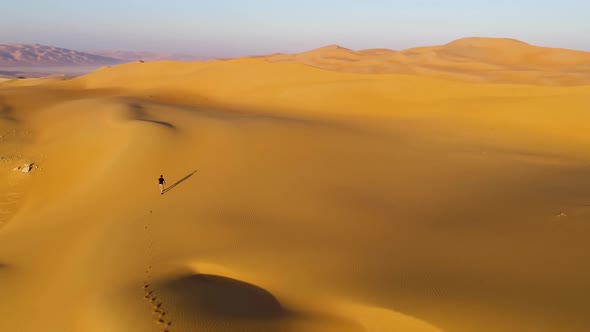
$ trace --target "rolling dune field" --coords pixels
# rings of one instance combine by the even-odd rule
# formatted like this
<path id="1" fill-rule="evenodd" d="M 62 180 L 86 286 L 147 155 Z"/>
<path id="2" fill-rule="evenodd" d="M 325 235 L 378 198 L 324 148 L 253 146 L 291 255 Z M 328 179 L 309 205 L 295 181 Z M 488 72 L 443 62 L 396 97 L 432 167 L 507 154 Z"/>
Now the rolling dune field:
<path id="1" fill-rule="evenodd" d="M 516 41 L 467 39 L 444 46 L 399 52 L 380 49 L 356 51 L 330 47 L 299 55 L 281 55 L 187 63 L 167 61 L 123 64 L 71 79 L 31 79 L 0 81 L 0 295 L 0 331 L 91 332 L 205 331 L 210 332 L 382 332 L 588 332 L 590 327 L 587 304 L 590 299 L 590 65 L 588 53 L 565 50 L 543 50 Z M 161 196 L 156 181 L 161 173 L 168 183 Z"/>

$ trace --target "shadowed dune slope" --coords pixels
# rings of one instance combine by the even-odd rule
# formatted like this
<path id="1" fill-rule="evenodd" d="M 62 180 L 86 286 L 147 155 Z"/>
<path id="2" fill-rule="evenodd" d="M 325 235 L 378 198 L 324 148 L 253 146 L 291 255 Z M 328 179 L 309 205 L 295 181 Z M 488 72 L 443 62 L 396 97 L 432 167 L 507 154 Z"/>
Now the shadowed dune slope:
<path id="1" fill-rule="evenodd" d="M 202 310 L 212 316 L 227 317 L 267 318 L 281 315 L 283 311 L 278 300 L 265 290 L 249 284 L 236 280 L 219 276 L 209 275 L 191 275 L 168 281 L 158 287 L 162 294 L 171 293 L 176 294 L 180 301 L 185 302 L 182 307 L 192 314 Z"/>
<path id="2" fill-rule="evenodd" d="M 153 62 L 120 65 L 71 80 L 0 84 L 0 143 L 0 260 L 11 265 L 0 269 L 0 311 L 11 313 L 0 320 L 0 331 L 169 332 L 173 331 L 388 332 L 585 332 L 589 330 L 590 266 L 588 259 L 590 228 L 590 87 L 471 83 L 416 75 L 355 73 L 325 70 L 294 62 L 273 63 L 263 59 L 237 59 L 202 63 Z M 472 49 L 490 46 L 469 40 L 448 47 L 469 49 L 482 62 L 483 56 Z M 169 187 L 162 196 L 156 182 L 162 173 Z M 367 53 L 393 57 L 404 52 L 372 51 Z M 29 174 L 13 169 L 34 162 Z M 353 52 L 333 47 L 318 52 Z"/>

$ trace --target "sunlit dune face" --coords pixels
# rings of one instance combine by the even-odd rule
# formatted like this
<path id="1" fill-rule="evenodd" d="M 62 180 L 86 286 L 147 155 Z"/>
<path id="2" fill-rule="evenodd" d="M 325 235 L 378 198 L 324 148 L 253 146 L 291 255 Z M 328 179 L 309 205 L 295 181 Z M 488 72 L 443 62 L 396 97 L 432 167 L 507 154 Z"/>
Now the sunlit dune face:
<path id="1" fill-rule="evenodd" d="M 334 46 L 301 54 L 202 62 L 136 62 L 110 67 L 73 79 L 16 79 L 0 83 L 0 293 L 1 331 L 132 331 L 441 332 L 588 332 L 590 209 L 589 127 L 590 91 L 582 62 L 587 53 L 538 48 L 513 40 L 468 39 L 441 46 L 401 51 L 378 49 L 355 51 Z M 160 192 L 160 174 L 166 179 Z"/>

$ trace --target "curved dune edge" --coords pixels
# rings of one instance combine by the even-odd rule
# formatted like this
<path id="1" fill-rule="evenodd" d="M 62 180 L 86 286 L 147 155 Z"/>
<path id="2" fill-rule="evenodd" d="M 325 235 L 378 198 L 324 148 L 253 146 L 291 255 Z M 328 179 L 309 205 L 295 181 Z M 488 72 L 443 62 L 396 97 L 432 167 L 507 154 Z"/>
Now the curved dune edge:
<path id="1" fill-rule="evenodd" d="M 347 317 L 352 317 L 354 321 L 358 323 L 367 332 L 395 331 L 412 332 L 442 332 L 444 331 L 423 320 L 391 310 L 358 303 L 342 301 L 337 301 L 333 303 L 334 307 L 338 308 L 339 312 Z"/>
<path id="2" fill-rule="evenodd" d="M 318 307 L 316 298 L 310 299 L 309 306 L 303 305 L 292 306 L 287 299 L 275 296 L 262 285 L 248 283 L 250 278 L 235 270 L 218 264 L 199 262 L 201 263 L 176 264 L 165 276 L 147 287 L 148 301 L 155 297 L 155 311 L 157 315 L 165 314 L 156 318 L 157 324 L 188 330 L 199 327 L 208 331 L 232 331 L 236 330 L 257 332 L 263 330 L 297 332 L 301 331 L 318 332 L 334 331 L 347 332 L 366 332 L 354 320 L 339 313 L 335 313 L 327 307 L 322 310 L 309 309 Z"/>
<path id="3" fill-rule="evenodd" d="M 340 300 L 325 304 L 326 310 L 321 312 L 311 312 L 306 308 L 295 308 L 283 309 L 275 298 L 261 288 L 230 278 L 205 274 L 165 279 L 156 284 L 153 303 L 149 300 L 152 319 L 147 319 L 143 309 L 134 303 L 132 292 L 127 291 L 91 296 L 81 303 L 75 321 L 77 327 L 86 331 L 147 331 L 161 331 L 188 330 L 196 328 L 203 328 L 209 331 L 256 331 L 267 328 L 293 332 L 310 331 L 378 332 L 385 331 L 422 332 L 442 332 L 444 331 L 422 320 L 391 310 L 344 300 Z M 170 287 L 175 288 L 170 294 Z M 239 294 L 231 293 L 236 290 Z"/>
<path id="4" fill-rule="evenodd" d="M 310 308 L 300 307 L 290 307 L 288 310 L 293 310 L 297 312 L 303 312 L 308 313 L 300 316 L 299 319 L 305 320 L 306 314 L 308 320 L 315 316 L 314 320 L 322 320 L 321 317 L 326 321 L 333 319 L 336 324 L 337 317 L 345 317 L 356 324 L 350 324 L 350 328 L 354 330 L 354 325 L 358 324 L 365 332 L 397 331 L 412 332 L 442 332 L 444 331 L 420 319 L 391 310 L 377 307 L 357 302 L 341 299 L 321 300 L 317 298 L 309 299 L 312 308 L 323 307 L 322 312 L 309 312 Z M 194 263 L 189 265 L 193 271 L 203 273 L 210 274 L 230 275 L 237 278 L 239 274 L 235 271 L 223 266 L 212 263 Z M 324 305 L 318 305 L 318 301 Z M 282 313 L 287 314 L 286 310 Z"/>
<path id="5" fill-rule="evenodd" d="M 284 312 L 280 303 L 271 293 L 260 287 L 241 280 L 210 274 L 188 274 L 156 282 L 154 286 L 155 293 L 159 294 L 164 299 L 168 293 L 175 301 L 184 304 L 169 309 L 179 311 L 185 311 L 189 314 L 200 314 L 220 319 L 239 319 L 243 318 L 256 319 L 269 319 L 281 316 Z"/>

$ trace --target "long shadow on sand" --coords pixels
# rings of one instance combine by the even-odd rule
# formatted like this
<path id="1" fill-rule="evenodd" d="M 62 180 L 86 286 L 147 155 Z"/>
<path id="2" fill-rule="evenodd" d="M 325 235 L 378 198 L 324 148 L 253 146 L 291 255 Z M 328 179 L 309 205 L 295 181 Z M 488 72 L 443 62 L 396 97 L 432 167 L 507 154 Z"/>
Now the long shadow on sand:
<path id="1" fill-rule="evenodd" d="M 191 173 L 187 175 L 175 183 L 171 185 L 163 190 L 163 194 L 165 194 L 171 190 L 194 175 L 198 170 L 196 170 Z"/>
<path id="2" fill-rule="evenodd" d="M 141 104 L 135 103 L 131 103 L 130 105 L 129 103 L 129 108 L 135 120 L 140 121 L 158 124 L 171 129 L 175 129 L 177 128 L 173 125 L 167 122 L 149 119 L 148 115 L 145 111 L 143 106 Z"/>

